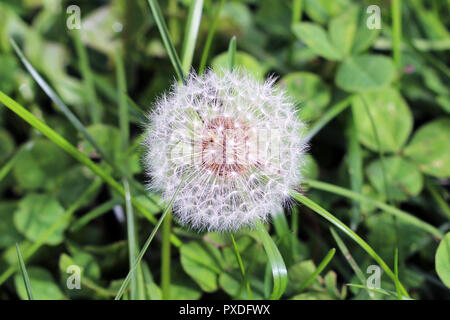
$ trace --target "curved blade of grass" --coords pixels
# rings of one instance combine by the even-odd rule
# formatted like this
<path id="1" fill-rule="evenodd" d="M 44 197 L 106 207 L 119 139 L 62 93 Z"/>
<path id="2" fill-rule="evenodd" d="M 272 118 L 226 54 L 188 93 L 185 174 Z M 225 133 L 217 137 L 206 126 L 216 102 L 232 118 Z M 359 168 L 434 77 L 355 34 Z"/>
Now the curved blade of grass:
<path id="1" fill-rule="evenodd" d="M 208 58 L 210 50 L 217 26 L 220 15 L 221 12 L 225 2 L 225 0 L 220 0 L 219 4 L 216 10 L 210 27 L 208 33 L 204 48 L 202 54 L 200 63 L 198 71 L 199 74 L 202 74 L 204 72 Z"/>
<path id="2" fill-rule="evenodd" d="M 247 290 L 247 293 L 250 300 L 253 300 L 253 296 L 249 281 L 243 263 L 238 247 L 233 234 L 231 232 L 230 235 L 232 241 L 233 247 L 236 257 L 243 279 L 243 281 Z"/>
<path id="3" fill-rule="evenodd" d="M 272 272 L 273 281 L 273 285 L 272 292 L 270 296 L 270 300 L 276 300 L 280 298 L 284 292 L 286 288 L 288 280 L 286 267 L 282 257 L 276 245 L 261 222 L 258 222 L 256 226 L 256 230 L 262 243 L 268 257 Z"/>
<path id="4" fill-rule="evenodd" d="M 158 28 L 165 47 L 173 66 L 179 80 L 180 81 L 184 82 L 184 74 L 183 69 L 178 56 L 172 42 L 159 5 L 156 0 L 148 0 L 149 5 L 153 16 Z"/>
<path id="5" fill-rule="evenodd" d="M 16 53 L 26 68 L 33 78 L 52 101 L 56 104 L 59 109 L 72 124 L 89 142 L 99 153 L 105 160 L 109 159 L 108 155 L 105 153 L 92 136 L 88 133 L 86 129 L 79 119 L 76 116 L 66 105 L 53 90 L 34 68 L 31 64 L 26 58 L 15 41 L 11 37 L 10 41 Z"/>
<path id="6" fill-rule="evenodd" d="M 356 262 L 345 244 L 334 228 L 330 227 L 330 231 L 340 250 L 341 250 L 343 255 L 351 267 L 362 284 L 366 284 L 366 279 L 363 272 L 362 271 Z"/>
<path id="7" fill-rule="evenodd" d="M 300 287 L 298 292 L 301 292 L 307 288 L 320 274 L 325 268 L 327 266 L 334 256 L 336 249 L 332 248 L 327 254 L 316 269 Z"/>
<path id="8" fill-rule="evenodd" d="M 383 202 L 376 200 L 360 194 L 355 193 L 350 190 L 331 184 L 319 181 L 313 180 L 305 181 L 311 188 L 328 192 L 336 194 L 356 201 L 368 203 L 377 207 L 385 212 L 397 217 L 401 220 L 405 222 L 415 226 L 427 232 L 440 239 L 443 238 L 444 235 L 440 230 L 408 213 L 392 206 L 388 205 Z"/>
<path id="9" fill-rule="evenodd" d="M 316 122 L 314 124 L 309 130 L 306 134 L 303 139 L 307 142 L 311 140 L 324 126 L 334 118 L 348 107 L 349 107 L 354 96 L 350 96 L 345 98 L 338 102 L 328 109 L 326 113 Z"/>
<path id="10" fill-rule="evenodd" d="M 87 97 L 90 103 L 88 109 L 90 113 L 91 121 L 94 123 L 99 123 L 101 119 L 101 112 L 103 108 L 100 103 L 97 97 L 94 84 L 93 77 L 89 64 L 88 57 L 86 49 L 81 40 L 80 31 L 76 29 L 73 31 L 75 46 L 79 60 L 79 64 L 80 68 L 83 78 L 83 83 Z"/>
<path id="11" fill-rule="evenodd" d="M 400 51 L 402 30 L 401 31 L 402 23 L 402 17 L 401 12 L 402 0 L 393 0 L 391 7 L 392 30 L 393 32 L 392 36 L 393 44 L 393 57 L 396 67 L 399 68 L 401 67 L 401 49 Z"/>
<path id="12" fill-rule="evenodd" d="M 276 242 L 278 245 L 279 249 L 283 256 L 287 265 L 293 263 L 295 251 L 294 253 L 294 244 L 292 238 L 296 235 L 289 229 L 289 225 L 284 212 L 279 212 L 271 216 L 273 225 L 275 230 L 275 232 L 278 238 Z"/>
<path id="13" fill-rule="evenodd" d="M 234 35 L 229 42 L 228 53 L 228 66 L 230 71 L 232 71 L 234 67 L 235 63 L 236 47 L 236 38 Z"/>
<path id="14" fill-rule="evenodd" d="M 24 255 L 24 259 L 25 261 L 31 257 L 45 242 L 60 226 L 67 222 L 78 209 L 85 203 L 88 198 L 100 188 L 102 184 L 101 180 L 98 177 L 86 190 L 65 212 L 43 235 L 35 242 L 31 246 L 25 250 Z M 17 269 L 17 265 L 12 265 L 0 275 L 0 286 L 11 276 L 15 273 Z"/>
<path id="15" fill-rule="evenodd" d="M 16 243 L 17 257 L 18 255 L 19 264 L 22 275 L 26 289 L 27 295 L 29 300 L 34 300 L 33 296 L 30 282 L 26 268 L 24 263 L 18 243 Z"/>
<path id="16" fill-rule="evenodd" d="M 192 0 L 190 6 L 188 17 L 186 25 L 182 50 L 182 67 L 185 74 L 189 72 L 191 67 L 198 33 L 202 15 L 203 7 L 203 0 Z"/>
<path id="17" fill-rule="evenodd" d="M 389 267 L 379 255 L 360 237 L 353 231 L 337 218 L 325 209 L 308 198 L 298 192 L 291 190 L 291 196 L 298 201 L 308 207 L 315 212 L 327 220 L 334 225 L 343 232 L 349 237 L 353 240 L 373 258 L 381 267 L 392 280 L 395 280 L 395 275 Z M 404 295 L 408 296 L 408 294 L 402 285 L 403 284 L 399 284 Z"/>
<path id="18" fill-rule="evenodd" d="M 146 241 L 144 245 L 123 282 L 114 300 L 120 300 L 127 286 L 130 281 L 132 272 L 135 270 L 137 265 L 139 264 L 147 250 L 154 237 L 160 226 L 167 214 L 171 209 L 172 205 L 182 186 L 186 180 L 189 172 L 186 172 L 182 180 L 177 189 L 170 200 L 161 216 Z"/>
<path id="19" fill-rule="evenodd" d="M 8 108 L 36 129 L 79 162 L 88 167 L 92 172 L 98 176 L 123 197 L 125 196 L 125 192 L 122 186 L 107 172 L 82 153 L 65 139 L 23 107 L 0 90 L 0 101 Z M 145 216 L 148 220 L 154 224 L 156 223 L 156 219 L 137 198 L 132 198 L 132 205 Z M 177 247 L 181 246 L 181 241 L 172 234 L 171 241 Z"/>
<path id="20" fill-rule="evenodd" d="M 109 211 L 113 209 L 114 207 L 115 206 L 123 203 L 122 199 L 112 199 L 96 207 L 92 210 L 85 214 L 79 219 L 72 223 L 70 229 L 71 232 L 75 232 L 79 230 L 89 223 L 91 221 L 99 217 Z"/>

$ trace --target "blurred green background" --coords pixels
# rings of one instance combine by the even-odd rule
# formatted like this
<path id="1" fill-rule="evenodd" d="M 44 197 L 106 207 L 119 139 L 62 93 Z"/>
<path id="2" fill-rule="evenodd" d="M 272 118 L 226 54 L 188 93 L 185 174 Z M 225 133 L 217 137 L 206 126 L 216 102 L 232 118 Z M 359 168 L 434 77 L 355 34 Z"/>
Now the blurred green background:
<path id="1" fill-rule="evenodd" d="M 244 67 L 260 80 L 272 74 L 278 77 L 277 85 L 284 87 L 299 104 L 299 115 L 310 127 L 307 137 L 311 145 L 304 175 L 309 179 L 325 181 L 380 201 L 409 213 L 448 236 L 442 238 L 365 202 L 353 201 L 342 195 L 304 186 L 307 195 L 341 219 L 367 241 L 393 270 L 397 247 L 399 278 L 414 299 L 448 299 L 450 282 L 450 250 L 449 221 L 450 133 L 449 48 L 450 0 L 375 1 L 335 0 L 205 0 L 191 67 L 197 71 L 205 66 L 217 69 L 228 65 L 227 51 L 231 37 L 237 38 L 236 65 Z M 90 144 L 26 69 L 9 39 L 13 38 L 23 52 L 25 61 L 34 67 L 112 160 L 132 177 L 131 192 L 153 216 L 162 211 L 150 200 L 159 201 L 158 194 L 145 195 L 141 185 L 145 180 L 140 161 L 143 125 L 155 99 L 169 88 L 176 75 L 147 2 L 143 0 L 126 1 L 0 0 L 0 90 L 18 102 L 121 182 L 121 177 Z M 129 269 L 129 246 L 124 199 L 106 184 L 96 180 L 94 174 L 1 104 L 0 114 L 0 299 L 27 299 L 27 292 L 17 263 L 16 242 L 21 246 L 35 299 L 113 299 Z M 381 288 L 388 292 L 375 292 L 344 285 L 350 283 L 366 286 L 367 266 L 375 264 L 365 252 L 345 236 L 330 233 L 329 224 L 306 208 L 295 204 L 268 228 L 287 265 L 289 281 L 283 299 L 396 299 L 395 286 L 385 274 L 381 278 Z M 158 232 L 139 270 L 140 298 L 209 299 L 249 298 L 229 235 L 212 233 L 199 234 L 183 229 L 175 221 L 167 227 L 181 240 L 163 260 L 166 245 Z M 259 238 L 250 230 L 235 235 L 254 299 L 268 298 L 271 288 L 270 267 Z M 191 0 L 160 0 L 159 4 L 174 45 L 179 54 L 183 53 Z M 153 228 L 149 218 L 135 211 L 135 226 L 139 245 L 143 243 Z M 70 264 L 82 267 L 81 290 L 69 290 L 66 284 Z M 335 256 L 308 286 L 303 286 L 332 247 L 337 249 Z M 123 110 L 118 105 L 126 106 L 130 123 L 129 135 L 124 143 L 119 124 Z M 67 26 L 76 24 L 76 9 L 67 11 L 70 5 L 79 6 L 82 30 L 70 30 Z M 169 290 L 162 294 L 163 269 L 170 273 Z M 379 8 L 380 28 L 369 29 L 377 25 L 377 11 L 366 12 L 372 4 Z M 204 50 L 210 31 L 215 29 L 210 49 Z M 124 97 L 119 88 L 126 89 L 128 96 Z"/>

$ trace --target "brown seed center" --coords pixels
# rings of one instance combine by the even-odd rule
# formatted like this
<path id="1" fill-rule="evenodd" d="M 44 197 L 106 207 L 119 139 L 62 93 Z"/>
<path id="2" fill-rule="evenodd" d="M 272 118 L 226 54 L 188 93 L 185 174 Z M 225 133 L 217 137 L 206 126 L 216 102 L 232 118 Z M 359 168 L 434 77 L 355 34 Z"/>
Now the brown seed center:
<path id="1" fill-rule="evenodd" d="M 251 132 L 248 126 L 241 121 L 228 117 L 216 117 L 209 121 L 204 128 L 202 135 L 202 147 L 201 151 L 202 161 L 202 165 L 205 169 L 210 170 L 219 176 L 228 178 L 237 175 L 242 175 L 248 167 L 252 159 L 249 159 L 250 148 L 249 143 L 251 136 Z"/>

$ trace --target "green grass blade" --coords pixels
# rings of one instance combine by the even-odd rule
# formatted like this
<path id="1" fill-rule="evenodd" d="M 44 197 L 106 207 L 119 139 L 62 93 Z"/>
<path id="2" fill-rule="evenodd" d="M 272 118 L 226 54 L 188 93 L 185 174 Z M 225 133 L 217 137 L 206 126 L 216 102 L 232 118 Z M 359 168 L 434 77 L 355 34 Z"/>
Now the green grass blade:
<path id="1" fill-rule="evenodd" d="M 145 262 L 142 262 L 142 266 L 144 278 L 146 286 L 146 290 L 147 296 L 149 300 L 160 300 L 161 298 L 159 289 L 155 282 L 148 266 Z"/>
<path id="2" fill-rule="evenodd" d="M 29 62 L 24 55 L 14 40 L 10 39 L 12 45 L 16 53 L 26 68 L 33 78 L 52 101 L 56 104 L 59 109 L 72 124 L 89 142 L 99 153 L 106 161 L 109 157 L 107 155 L 98 144 L 93 137 L 89 134 L 84 126 L 81 122 L 76 116 L 65 104 L 59 97 L 56 93 L 40 75 Z"/>
<path id="3" fill-rule="evenodd" d="M 352 112 L 349 117 L 348 132 L 348 170 L 351 188 L 353 192 L 360 194 L 362 193 L 363 177 L 362 151 L 358 139 L 358 135 L 356 123 L 356 119 L 354 113 Z M 353 230 L 356 230 L 358 226 L 361 219 L 361 207 L 359 202 L 353 200 L 352 207 L 352 214 L 350 226 Z"/>
<path id="4" fill-rule="evenodd" d="M 310 141 L 324 126 L 334 118 L 348 107 L 349 107 L 354 96 L 349 96 L 338 102 L 327 110 L 327 111 L 318 121 L 314 123 L 306 134 L 303 139 L 306 141 Z"/>
<path id="5" fill-rule="evenodd" d="M 400 51 L 401 46 L 402 30 L 401 31 L 402 23 L 402 16 L 401 14 L 402 0 L 393 0 L 391 6 L 392 29 L 393 33 L 392 35 L 393 43 L 393 58 L 398 70 L 401 66 L 401 49 Z"/>
<path id="6" fill-rule="evenodd" d="M 28 111 L 15 101 L 1 91 L 0 92 L 0 101 L 8 108 L 36 129 L 79 162 L 89 168 L 92 172 L 98 176 L 123 197 L 125 196 L 125 192 L 123 188 L 112 176 L 72 145 L 65 139 Z M 133 206 L 145 216 L 148 220 L 154 224 L 156 223 L 156 219 L 137 198 L 132 198 Z M 173 235 L 170 239 L 174 245 L 178 247 L 181 245 L 181 241 Z"/>
<path id="7" fill-rule="evenodd" d="M 236 38 L 234 35 L 230 41 L 228 49 L 228 66 L 230 71 L 232 71 L 235 65 L 236 47 Z"/>
<path id="8" fill-rule="evenodd" d="M 163 42 L 174 68 L 179 81 L 184 81 L 184 74 L 183 69 L 178 56 L 175 49 L 166 26 L 159 4 L 156 0 L 148 0 L 149 5 L 153 16 L 158 28 L 162 38 Z"/>
<path id="9" fill-rule="evenodd" d="M 162 299 L 165 300 L 170 299 L 171 279 L 171 254 L 170 239 L 172 220 L 172 216 L 171 212 L 168 212 L 166 217 L 162 225 L 162 232 L 161 255 L 161 283 Z"/>
<path id="10" fill-rule="evenodd" d="M 402 300 L 402 297 L 399 278 L 398 273 L 398 248 L 396 248 L 395 251 L 394 264 L 395 282 L 395 286 L 397 294 L 399 300 Z"/>
<path id="11" fill-rule="evenodd" d="M 116 172 L 129 179 L 130 183 L 144 194 L 147 195 L 147 193 L 143 187 L 137 183 L 131 176 L 115 163 L 99 145 L 93 137 L 88 133 L 86 129 L 80 121 L 70 110 L 50 87 L 34 68 L 32 66 L 25 57 L 13 39 L 10 40 L 17 54 L 31 75 L 53 102 L 59 107 L 61 111 L 72 124 L 83 136 L 96 150 L 106 162 L 112 166 Z M 149 197 L 147 198 L 152 202 L 155 202 Z M 155 222 L 154 218 L 151 222 Z"/>
<path id="12" fill-rule="evenodd" d="M 444 235 L 440 230 L 408 213 L 392 206 L 388 205 L 383 202 L 376 200 L 360 194 L 355 193 L 350 190 L 331 184 L 319 181 L 313 180 L 305 181 L 311 188 L 328 192 L 332 193 L 354 200 L 361 202 L 368 203 L 375 206 L 380 209 L 387 213 L 397 217 L 398 219 L 415 226 L 435 236 L 440 239 L 443 238 Z"/>
<path id="13" fill-rule="evenodd" d="M 124 202 L 120 199 L 112 199 L 98 206 L 92 210 L 85 214 L 79 219 L 77 220 L 71 225 L 70 230 L 71 232 L 75 232 L 79 230 L 89 223 L 91 221 L 97 218 L 111 210 L 117 205 L 121 204 Z"/>
<path id="14" fill-rule="evenodd" d="M 119 125 L 121 136 L 121 142 L 122 150 L 126 150 L 128 146 L 129 140 L 129 115 L 127 99 L 126 92 L 127 92 L 126 79 L 124 67 L 122 58 L 120 48 L 116 48 L 115 53 L 117 87 L 118 95 L 118 111 Z"/>
<path id="15" fill-rule="evenodd" d="M 253 296 L 249 281 L 243 263 L 238 247 L 233 234 L 231 232 L 230 235 L 232 241 L 233 247 L 236 257 L 238 263 L 243 279 L 244 284 L 247 290 L 247 293 L 250 300 L 253 300 Z"/>
<path id="16" fill-rule="evenodd" d="M 200 63 L 198 71 L 199 74 L 202 74 L 204 72 L 208 58 L 212 43 L 215 33 L 220 15 L 221 12 L 225 2 L 225 0 L 220 0 L 219 4 L 216 10 L 210 27 L 208 33 L 204 48 L 202 54 Z"/>
<path id="17" fill-rule="evenodd" d="M 356 262 L 345 244 L 334 228 L 330 227 L 330 231 L 340 250 L 341 250 L 343 255 L 351 267 L 362 284 L 366 284 L 366 279 L 363 272 L 362 271 Z"/>
<path id="18" fill-rule="evenodd" d="M 346 284 L 346 286 L 358 288 L 367 290 L 373 292 L 378 293 L 389 296 L 396 297 L 396 294 L 393 292 L 389 290 L 380 289 L 374 288 L 370 288 L 362 285 L 354 284 L 348 283 L 350 284 Z M 402 296 L 402 299 L 405 300 L 414 300 L 410 298 L 405 296 Z"/>
<path id="19" fill-rule="evenodd" d="M 330 231 L 332 235 L 343 255 L 346 260 L 355 273 L 358 278 L 364 286 L 366 283 L 366 278 L 364 274 L 357 263 L 354 259 L 344 242 L 338 234 L 334 229 L 335 228 L 330 227 Z M 374 299 L 373 291 L 368 290 L 369 298 Z"/>
<path id="20" fill-rule="evenodd" d="M 132 206 L 131 202 L 131 198 L 130 187 L 128 181 L 124 178 L 123 182 L 125 193 L 126 214 L 127 224 L 128 249 L 129 257 L 129 265 L 131 274 L 130 287 L 130 296 L 131 300 L 136 300 L 138 295 L 138 288 L 137 271 L 131 271 L 131 268 L 136 258 L 137 252 L 136 243 L 136 239 L 134 215 Z"/>
<path id="21" fill-rule="evenodd" d="M 309 208 L 327 220 L 334 225 L 343 232 L 349 237 L 353 240 L 373 258 L 393 281 L 395 279 L 395 275 L 389 267 L 379 255 L 360 237 L 353 231 L 337 218 L 325 209 L 308 198 L 301 194 L 291 189 L 291 196 L 295 199 Z M 403 294 L 408 296 L 408 294 L 402 285 L 400 284 Z"/>
<path id="22" fill-rule="evenodd" d="M 22 257 L 19 245 L 16 242 L 17 257 L 18 255 L 19 264 L 22 275 L 26 289 L 27 295 L 29 300 L 34 300 L 33 296 L 30 282 L 26 268 L 25 264 Z"/>
<path id="23" fill-rule="evenodd" d="M 83 83 L 88 100 L 90 104 L 87 109 L 90 113 L 91 121 L 94 123 L 99 123 L 101 120 L 101 112 L 103 108 L 100 103 L 96 94 L 94 82 L 92 73 L 89 64 L 88 57 L 86 49 L 81 40 L 80 30 L 73 30 L 75 46 L 79 60 L 79 65 L 82 75 L 83 79 Z"/>
<path id="24" fill-rule="evenodd" d="M 335 248 L 332 248 L 327 254 L 316 269 L 300 287 L 298 292 L 301 292 L 307 288 L 320 274 L 325 268 L 327 266 L 334 256 L 335 252 Z"/>
<path id="25" fill-rule="evenodd" d="M 185 30 L 182 53 L 182 67 L 185 74 L 189 73 L 192 63 L 196 42 L 201 20 L 203 8 L 203 0 L 192 0 L 190 6 L 188 17 Z"/>
<path id="26" fill-rule="evenodd" d="M 189 172 L 187 172 L 184 176 L 180 184 L 169 202 L 166 207 L 163 213 L 147 239 L 137 258 L 123 282 L 114 300 L 120 300 L 131 278 L 131 274 L 142 259 L 153 239 L 160 226 L 167 214 L 171 209 L 172 205 L 182 186 L 186 180 Z"/>
<path id="27" fill-rule="evenodd" d="M 272 292 L 270 296 L 270 300 L 276 300 L 280 298 L 283 294 L 286 288 L 288 280 L 286 267 L 282 257 L 276 245 L 261 222 L 257 223 L 256 230 L 265 250 L 268 257 L 272 272 L 273 281 L 273 285 Z"/>

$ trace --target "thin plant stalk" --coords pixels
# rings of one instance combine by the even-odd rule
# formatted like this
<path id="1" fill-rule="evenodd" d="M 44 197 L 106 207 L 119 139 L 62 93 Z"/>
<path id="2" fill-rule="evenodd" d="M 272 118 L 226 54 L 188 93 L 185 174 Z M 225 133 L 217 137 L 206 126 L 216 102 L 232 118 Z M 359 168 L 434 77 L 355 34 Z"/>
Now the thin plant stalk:
<path id="1" fill-rule="evenodd" d="M 166 25 L 159 5 L 157 0 L 148 0 L 149 5 L 153 16 L 158 28 L 165 47 L 173 66 L 179 81 L 185 81 L 184 78 L 185 75 L 179 58 L 172 41 L 170 36 Z"/>
<path id="2" fill-rule="evenodd" d="M 192 63 L 195 47 L 196 42 L 201 20 L 203 8 L 203 0 L 192 0 L 189 11 L 188 18 L 186 25 L 183 44 L 182 55 L 182 67 L 185 74 L 189 73 Z"/>
<path id="3" fill-rule="evenodd" d="M 220 0 L 217 9 L 215 9 L 215 13 L 210 27 L 208 33 L 205 44 L 202 54 L 198 71 L 199 74 L 202 74 L 204 72 L 210 51 L 213 39 L 216 31 L 219 18 L 221 12 L 223 7 L 226 0 Z"/>
<path id="4" fill-rule="evenodd" d="M 233 247 L 236 257 L 243 279 L 247 292 L 248 296 L 250 300 L 253 300 L 253 296 L 249 281 L 248 276 L 246 273 L 240 253 L 236 242 L 233 234 L 231 233 L 230 232 L 230 237 L 232 241 Z"/>
<path id="5" fill-rule="evenodd" d="M 306 141 L 310 141 L 322 128 L 343 111 L 350 106 L 351 102 L 354 97 L 353 96 L 349 96 L 338 102 L 328 109 L 326 113 L 316 122 L 311 126 L 309 130 L 306 134 L 303 139 Z"/>
<path id="6" fill-rule="evenodd" d="M 304 290 L 315 280 L 331 261 L 334 256 L 335 252 L 335 248 L 332 248 L 327 254 L 315 270 L 300 287 L 298 292 L 302 292 Z"/>
<path id="7" fill-rule="evenodd" d="M 162 225 L 162 233 L 161 256 L 162 256 L 161 261 L 161 285 L 162 299 L 166 300 L 170 299 L 171 279 L 170 275 L 171 271 L 171 265 L 170 267 L 171 259 L 171 247 L 170 240 L 172 220 L 172 213 L 169 211 Z"/>
<path id="8" fill-rule="evenodd" d="M 138 264 L 139 264 L 151 243 L 155 235 L 171 208 L 176 197 L 180 191 L 182 186 L 187 179 L 189 172 L 186 172 L 180 184 L 170 200 L 161 216 L 146 241 L 129 272 L 123 282 L 114 300 L 120 300 L 123 294 L 131 279 L 131 274 L 136 268 Z"/>
<path id="9" fill-rule="evenodd" d="M 29 278 L 24 261 L 23 260 L 20 248 L 18 243 L 16 243 L 16 248 L 19 264 L 27 294 L 29 300 L 34 300 L 33 296 L 30 282 Z"/>
<path id="10" fill-rule="evenodd" d="M 75 29 L 73 31 L 73 36 L 76 50 L 79 60 L 80 69 L 83 77 L 83 83 L 85 91 L 87 95 L 87 99 L 90 105 L 87 108 L 90 114 L 91 119 L 92 123 L 99 123 L 101 120 L 101 113 L 103 108 L 100 103 L 96 94 L 94 82 L 92 73 L 89 64 L 88 56 L 87 51 L 81 40 L 81 35 L 79 30 Z"/>

